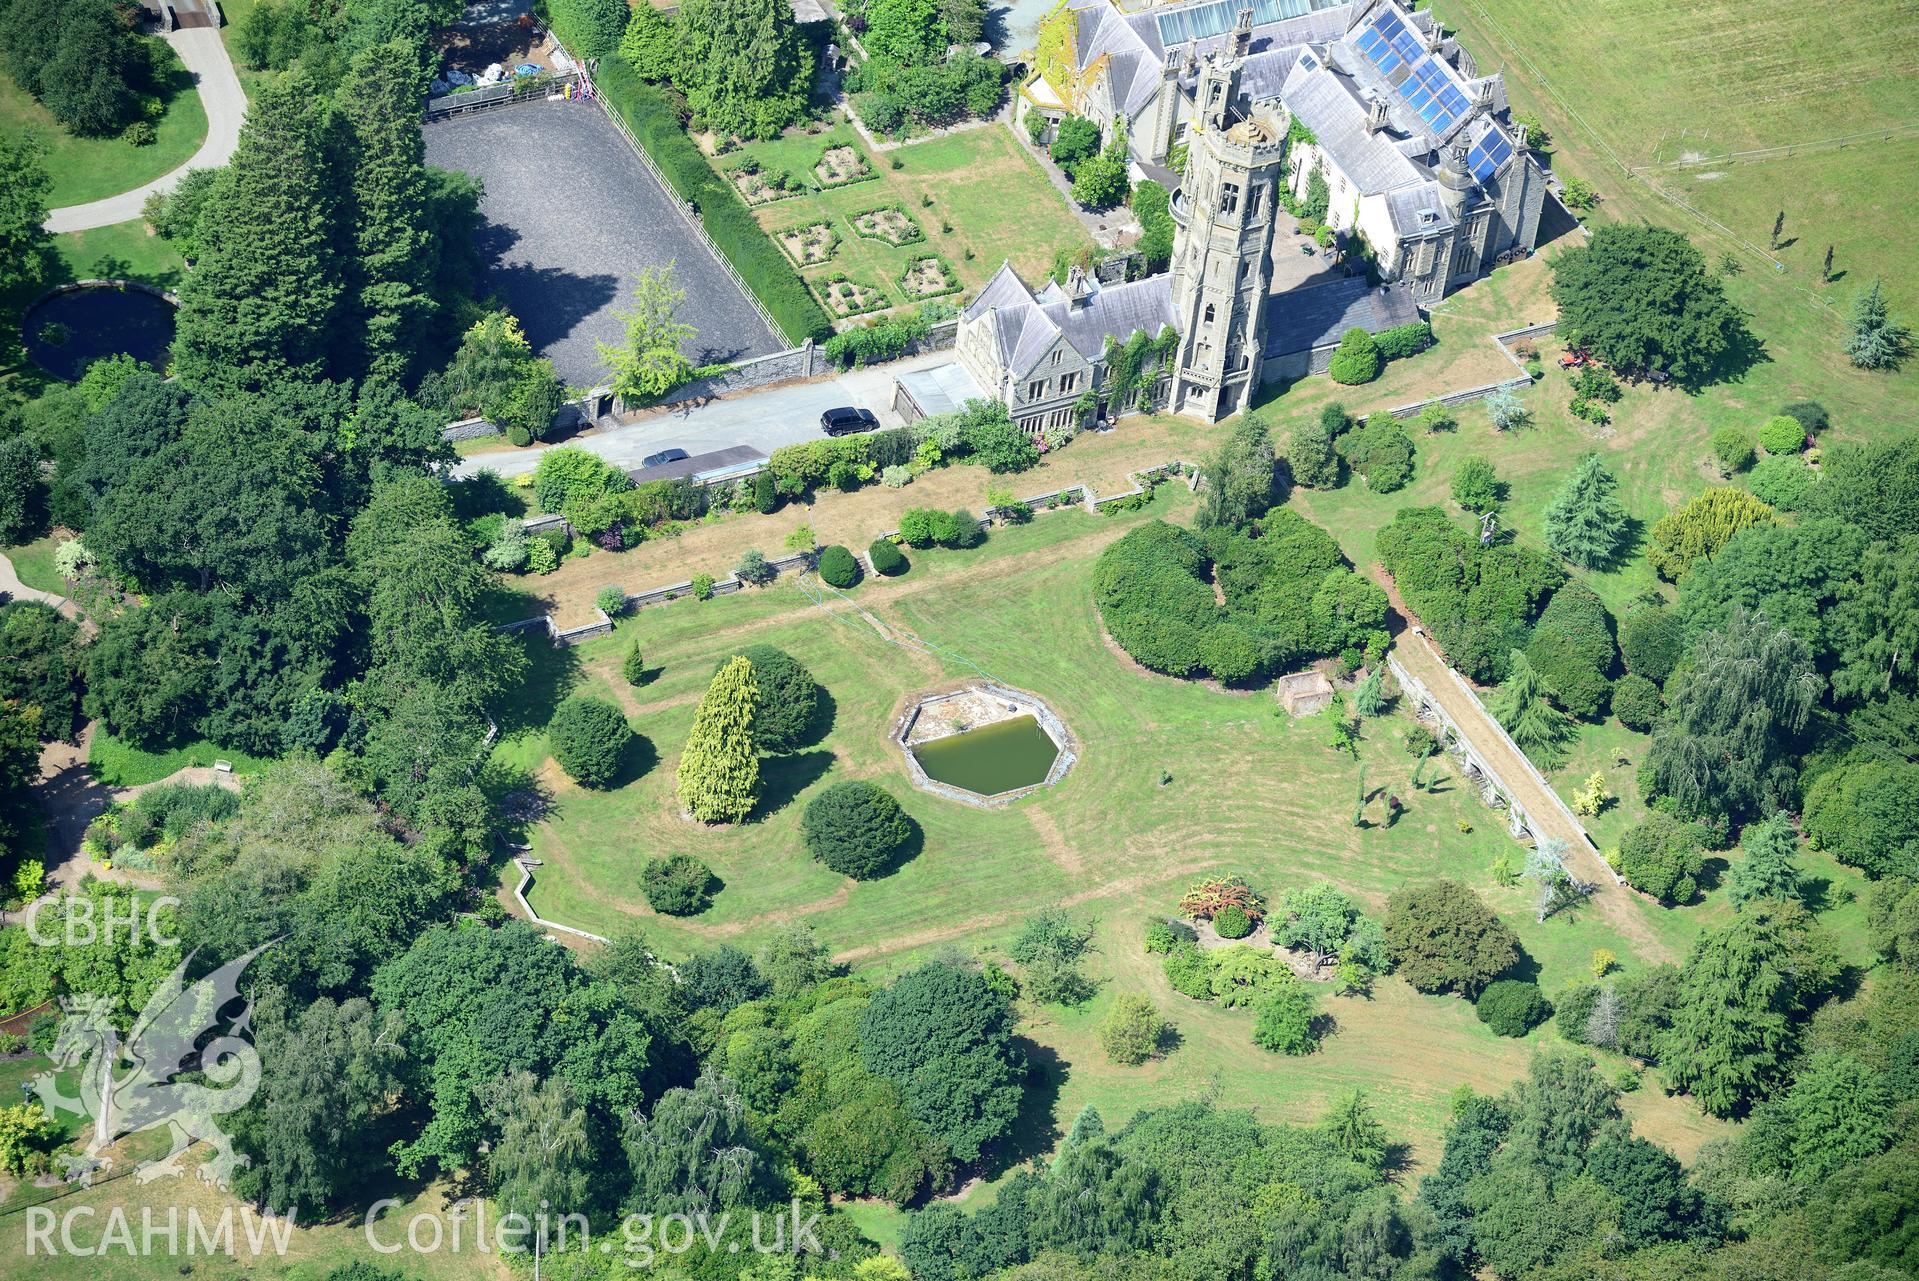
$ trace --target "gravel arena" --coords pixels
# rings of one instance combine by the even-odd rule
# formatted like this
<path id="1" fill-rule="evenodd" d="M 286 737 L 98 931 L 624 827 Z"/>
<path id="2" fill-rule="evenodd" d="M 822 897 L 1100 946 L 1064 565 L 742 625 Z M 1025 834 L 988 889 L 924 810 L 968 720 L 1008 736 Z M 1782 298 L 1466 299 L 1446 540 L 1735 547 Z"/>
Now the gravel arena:
<path id="1" fill-rule="evenodd" d="M 571 386 L 596 386 L 605 376 L 594 342 L 619 342 L 624 326 L 613 311 L 630 307 L 633 284 L 640 269 L 671 262 L 686 297 L 679 316 L 697 329 L 684 351 L 696 365 L 726 362 L 780 350 L 785 346 L 677 209 L 673 200 L 595 103 L 547 101 L 456 117 L 424 126 L 427 163 L 476 175 L 485 183 L 479 244 L 489 286 L 521 322 L 530 342 Z"/>

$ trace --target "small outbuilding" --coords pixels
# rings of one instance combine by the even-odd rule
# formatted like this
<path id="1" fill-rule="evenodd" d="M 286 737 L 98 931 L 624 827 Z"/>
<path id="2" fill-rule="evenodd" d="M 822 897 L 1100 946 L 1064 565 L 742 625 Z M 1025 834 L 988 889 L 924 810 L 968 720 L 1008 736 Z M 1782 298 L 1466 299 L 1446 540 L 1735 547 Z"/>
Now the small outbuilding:
<path id="1" fill-rule="evenodd" d="M 1334 688 L 1329 679 L 1316 669 L 1283 676 L 1278 682 L 1277 691 L 1280 701 L 1290 715 L 1296 718 L 1314 714 L 1324 710 L 1332 701 Z"/>

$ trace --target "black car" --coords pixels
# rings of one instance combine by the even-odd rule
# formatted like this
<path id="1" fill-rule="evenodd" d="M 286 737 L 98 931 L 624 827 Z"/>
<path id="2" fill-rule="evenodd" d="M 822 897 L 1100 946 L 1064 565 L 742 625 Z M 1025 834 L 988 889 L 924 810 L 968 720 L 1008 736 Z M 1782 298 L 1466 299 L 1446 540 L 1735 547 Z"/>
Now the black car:
<path id="1" fill-rule="evenodd" d="M 670 448 L 645 457 L 642 461 L 642 469 L 647 469 L 687 459 L 689 456 L 685 450 L 677 448 Z"/>
<path id="2" fill-rule="evenodd" d="M 858 433 L 872 430 L 879 426 L 876 417 L 868 410 L 851 407 L 841 407 L 827 410 L 821 416 L 821 425 L 826 434 L 833 436 Z"/>

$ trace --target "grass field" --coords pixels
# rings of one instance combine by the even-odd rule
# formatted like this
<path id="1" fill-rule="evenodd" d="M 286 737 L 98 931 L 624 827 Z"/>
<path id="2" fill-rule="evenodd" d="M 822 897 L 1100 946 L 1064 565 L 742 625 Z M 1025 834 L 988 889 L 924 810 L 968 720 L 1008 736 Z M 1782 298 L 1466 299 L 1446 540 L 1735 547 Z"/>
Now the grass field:
<path id="1" fill-rule="evenodd" d="M 801 274 L 818 288 L 820 278 L 837 272 L 886 293 L 889 307 L 918 301 L 903 292 L 898 280 L 911 260 L 941 256 L 959 280 L 963 292 L 945 297 L 949 304 L 970 296 L 1008 259 L 1029 280 L 1037 280 L 1050 269 L 1057 251 L 1085 248 L 1088 238 L 1060 196 L 1004 129 L 995 126 L 961 131 L 876 155 L 867 150 L 850 124 L 839 124 L 817 135 L 795 130 L 771 142 L 749 144 L 712 160 L 723 176 L 746 154 L 760 163 L 762 172 L 786 172 L 808 182 L 825 147 L 847 145 L 858 150 L 875 178 L 785 198 L 754 208 L 760 224 L 777 240 L 781 232 L 826 221 L 840 237 L 834 256 L 823 264 L 803 268 Z M 920 227 L 921 239 L 902 246 L 860 236 L 854 227 L 855 215 L 882 206 L 898 206 Z"/>
<path id="2" fill-rule="evenodd" d="M 68 588 L 54 568 L 53 550 L 65 536 L 51 533 L 29 543 L 0 549 L 7 557 L 23 585 L 36 590 L 64 595 Z"/>
<path id="3" fill-rule="evenodd" d="M 224 748 L 202 739 L 165 749 L 150 749 L 141 747 L 96 728 L 90 743 L 88 766 L 96 780 L 109 787 L 130 787 L 158 781 L 186 767 L 212 767 L 216 760 L 228 760 L 239 774 L 256 773 L 271 762 L 233 749 Z"/>
<path id="4" fill-rule="evenodd" d="M 170 47 L 155 39 L 152 43 L 161 52 L 165 91 L 166 112 L 155 121 L 156 142 L 138 147 L 117 137 L 83 138 L 68 133 L 35 99 L 6 76 L 0 75 L 0 118 L 10 129 L 36 132 L 49 146 L 44 162 L 53 184 L 47 202 L 50 209 L 84 203 L 137 188 L 187 162 L 205 140 L 209 124 L 191 77 Z"/>
<path id="5" fill-rule="evenodd" d="M 554 798 L 551 817 L 528 833 L 541 867 L 529 898 L 549 918 L 605 934 L 637 925 L 669 957 L 726 940 L 745 944 L 772 922 L 806 921 L 844 961 L 886 973 L 949 948 L 1001 948 L 1032 909 L 1062 902 L 1099 920 L 1101 997 L 1083 1010 L 1028 1009 L 1024 1031 L 1062 1086 L 1051 1115 L 1062 1126 L 1088 1101 L 1122 1118 L 1138 1107 L 1206 1089 L 1275 1118 L 1308 1119 L 1336 1092 L 1363 1083 L 1421 1164 L 1436 1159 L 1448 1092 L 1463 1082 L 1494 1090 L 1523 1073 L 1529 1046 L 1493 1037 L 1460 1001 L 1419 997 L 1390 979 L 1371 998 L 1328 1001 L 1341 1030 L 1318 1056 L 1275 1059 L 1250 1048 L 1250 1018 L 1176 997 L 1138 945 L 1146 914 L 1170 910 L 1182 887 L 1203 871 L 1243 871 L 1269 893 L 1325 877 L 1378 908 L 1395 885 L 1439 875 L 1458 876 L 1484 894 L 1515 927 L 1549 992 L 1584 977 L 1594 947 L 1634 952 L 1591 912 L 1535 923 L 1527 889 L 1497 887 L 1486 870 L 1511 847 L 1498 820 L 1451 780 L 1426 795 L 1406 792 L 1405 718 L 1368 721 L 1359 764 L 1325 747 L 1321 722 L 1282 717 L 1269 693 L 1232 693 L 1140 672 L 1105 644 L 1089 590 L 1097 550 L 1146 516 L 1099 517 L 1072 511 L 999 532 L 976 553 L 922 552 L 907 577 L 855 588 L 857 605 L 936 647 L 942 659 L 889 645 L 843 601 L 825 611 L 791 583 L 704 603 L 678 602 L 623 621 L 615 635 L 568 652 L 530 644 L 537 675 L 516 723 L 505 724 L 497 761 L 536 774 Z M 832 729 L 817 746 L 768 764 L 762 809 L 738 828 L 699 828 L 679 818 L 672 776 L 697 700 L 716 664 L 735 647 L 760 640 L 786 648 L 816 673 L 833 698 Z M 1046 699 L 1081 741 L 1081 760 L 1056 788 L 1001 810 L 979 811 L 912 790 L 885 732 L 913 695 L 972 676 L 971 665 Z M 815 864 L 799 845 L 797 820 L 806 801 L 831 780 L 873 778 L 898 796 L 923 829 L 923 849 L 890 877 L 853 883 Z M 576 688 L 618 700 L 646 742 L 614 790 L 579 790 L 550 764 L 542 724 L 555 700 Z M 1092 1034 L 1112 993 L 1144 989 L 1181 1028 L 1182 1046 L 1165 1062 L 1134 1070 L 1109 1066 Z M 701 857 L 726 885 L 706 914 L 684 921 L 652 915 L 638 888 L 643 861 L 677 852 Z M 1716 1130 L 1689 1104 L 1645 1090 L 1630 1104 L 1648 1131 L 1686 1152 Z M 1705 915 L 1632 900 L 1659 957 L 1678 958 Z M 1393 787 L 1412 807 L 1394 827 L 1353 828 L 1349 819 L 1363 764 L 1368 790 Z M 618 679 L 619 658 L 636 639 L 646 650 L 650 678 L 637 690 Z M 1163 489 L 1151 513 L 1188 520 L 1193 499 L 1176 487 Z"/>

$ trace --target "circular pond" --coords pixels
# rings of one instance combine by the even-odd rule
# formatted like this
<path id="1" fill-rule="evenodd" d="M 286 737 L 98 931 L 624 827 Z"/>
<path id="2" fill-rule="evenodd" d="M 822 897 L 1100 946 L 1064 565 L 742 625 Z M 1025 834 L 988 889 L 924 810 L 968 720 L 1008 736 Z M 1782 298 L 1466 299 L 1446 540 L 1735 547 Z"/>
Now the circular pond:
<path id="1" fill-rule="evenodd" d="M 122 288 L 105 282 L 66 289 L 49 295 L 28 309 L 22 324 L 23 342 L 27 355 L 48 374 L 69 382 L 77 381 L 92 361 L 109 356 L 126 353 L 157 368 L 164 368 L 175 330 L 174 305 L 161 295 L 137 288 Z"/>
<path id="2" fill-rule="evenodd" d="M 1059 780 L 1075 760 L 1072 741 L 1065 727 L 1044 703 L 1028 694 L 995 685 L 980 684 L 949 692 L 925 696 L 908 709 L 896 727 L 894 739 L 903 749 L 913 783 L 925 790 L 974 805 L 999 805 Z"/>

